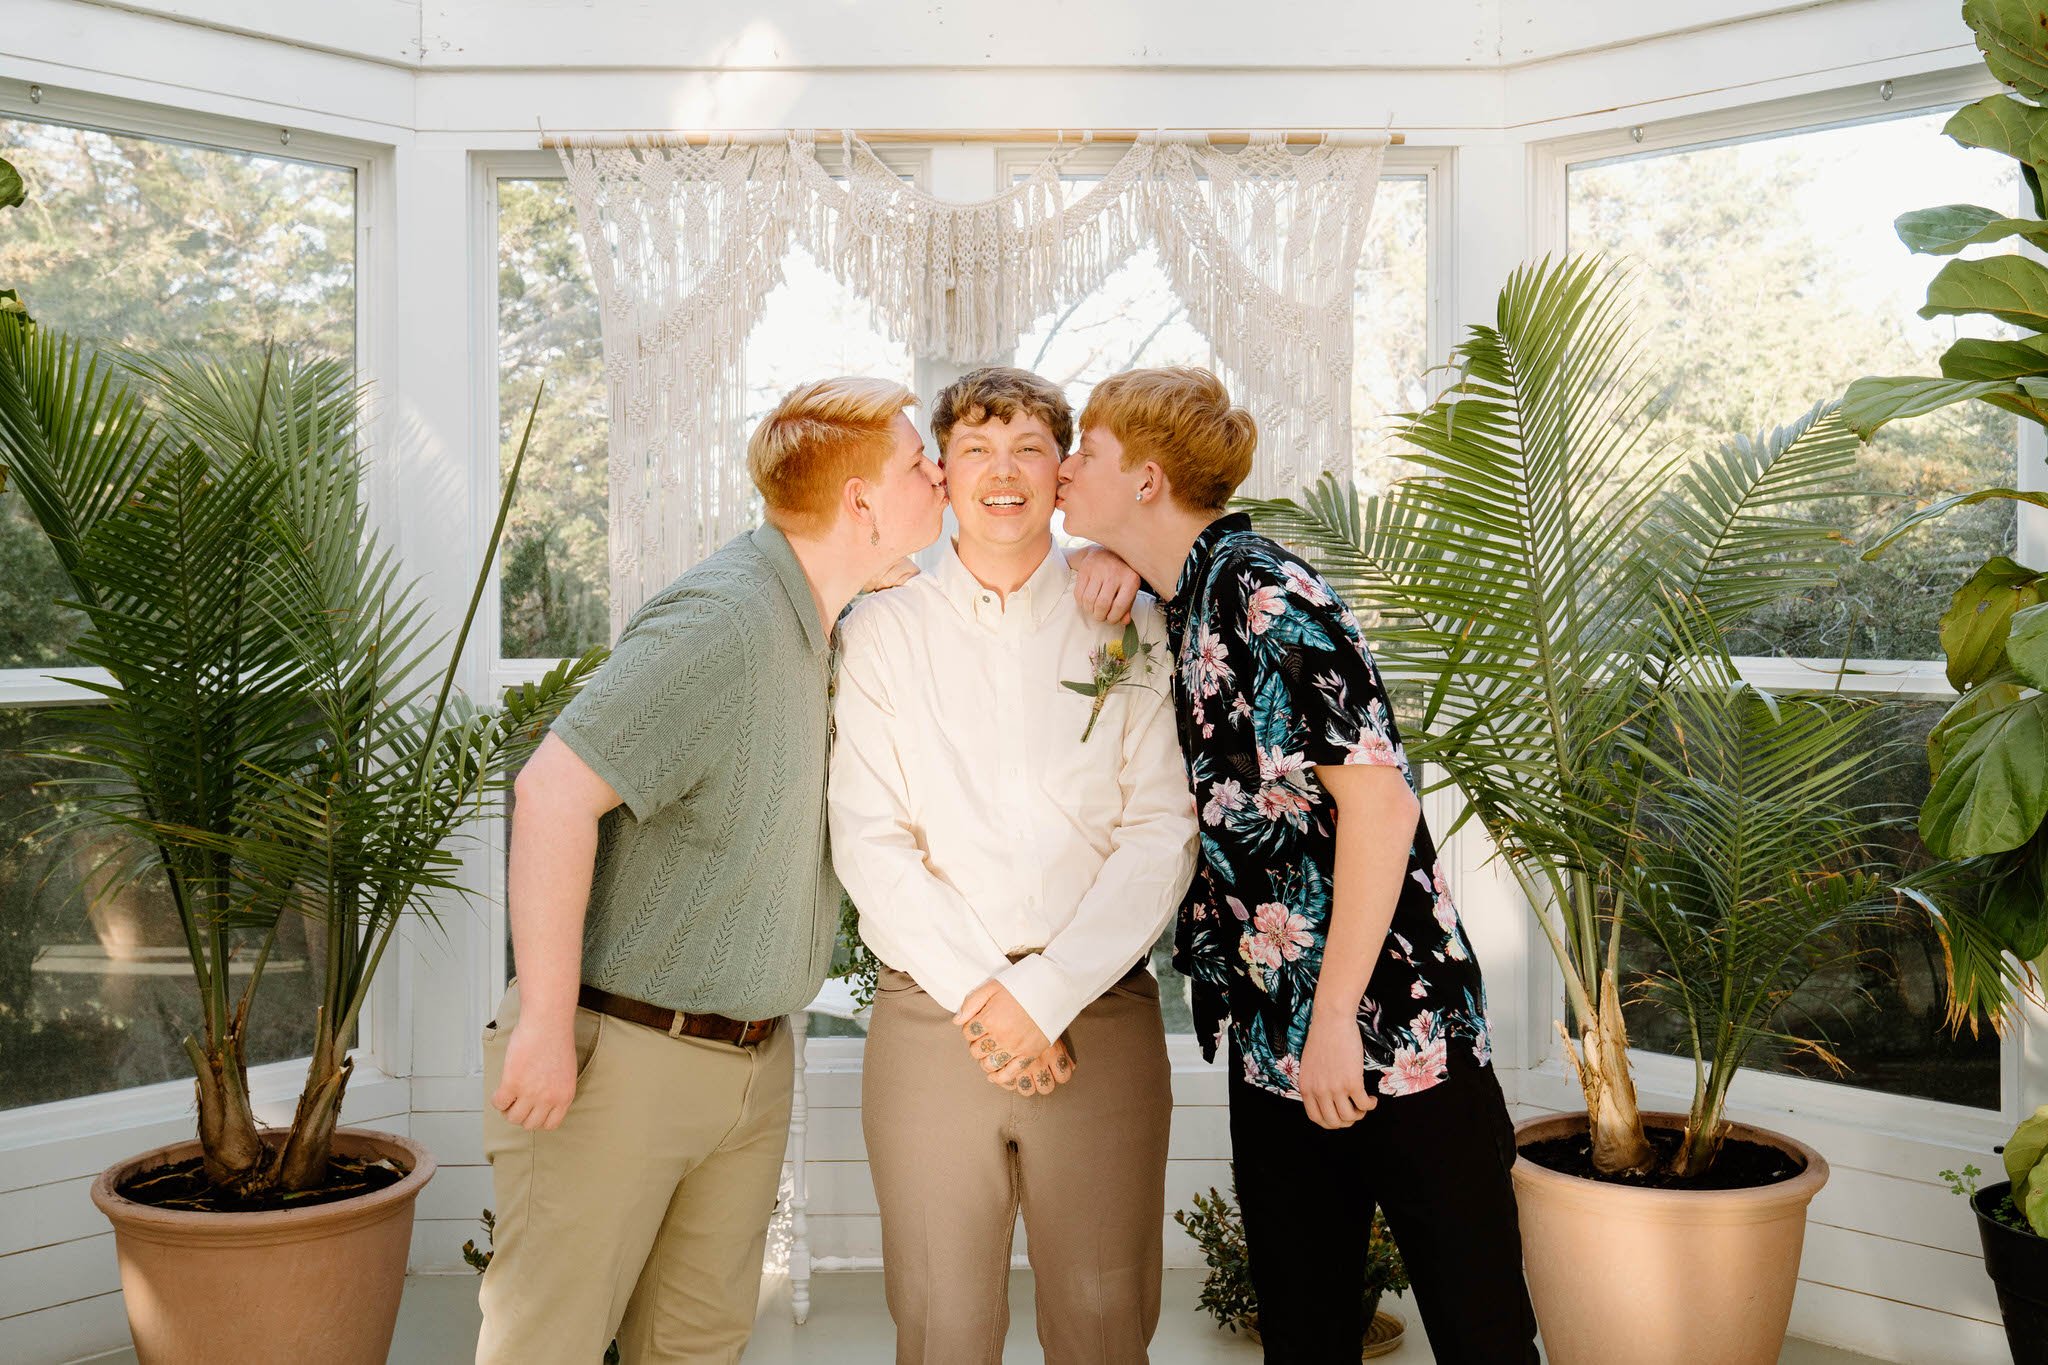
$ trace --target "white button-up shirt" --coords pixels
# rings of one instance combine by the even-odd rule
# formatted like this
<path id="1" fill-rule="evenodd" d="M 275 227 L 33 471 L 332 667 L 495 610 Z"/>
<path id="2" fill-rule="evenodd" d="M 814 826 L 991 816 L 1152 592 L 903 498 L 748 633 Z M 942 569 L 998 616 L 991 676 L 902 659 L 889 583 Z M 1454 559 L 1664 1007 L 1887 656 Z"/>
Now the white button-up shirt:
<path id="1" fill-rule="evenodd" d="M 1072 572 L 1057 544 L 1023 586 L 1005 597 L 980 585 L 948 544 L 931 569 L 901 587 L 866 597 L 843 622 L 828 805 L 833 863 L 860 913 L 861 936 L 878 959 L 909 974 L 939 1005 L 955 1011 L 976 987 L 998 978 L 1050 1039 L 1140 960 L 1173 917 L 1193 870 L 1198 828 L 1171 709 L 1168 648 L 1159 607 L 1142 595 L 1132 614 L 1151 652 L 1110 695 L 1087 743 L 1081 741 L 1093 701 L 1060 685 L 1093 680 L 1090 652 L 1121 636 L 1123 628 L 1089 621 L 1072 598 Z"/>

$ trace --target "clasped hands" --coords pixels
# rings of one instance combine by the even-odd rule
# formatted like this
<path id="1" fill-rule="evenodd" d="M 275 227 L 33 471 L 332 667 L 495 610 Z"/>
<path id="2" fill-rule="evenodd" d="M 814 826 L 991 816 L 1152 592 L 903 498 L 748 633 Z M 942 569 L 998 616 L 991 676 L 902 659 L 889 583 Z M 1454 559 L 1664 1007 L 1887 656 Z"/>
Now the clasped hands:
<path id="1" fill-rule="evenodd" d="M 991 979 L 969 994 L 952 1022 L 961 1029 L 968 1051 L 993 1083 L 1027 1096 L 1045 1095 L 1072 1078 L 1075 1063 L 1064 1041 L 1051 1041 L 1002 983 Z"/>

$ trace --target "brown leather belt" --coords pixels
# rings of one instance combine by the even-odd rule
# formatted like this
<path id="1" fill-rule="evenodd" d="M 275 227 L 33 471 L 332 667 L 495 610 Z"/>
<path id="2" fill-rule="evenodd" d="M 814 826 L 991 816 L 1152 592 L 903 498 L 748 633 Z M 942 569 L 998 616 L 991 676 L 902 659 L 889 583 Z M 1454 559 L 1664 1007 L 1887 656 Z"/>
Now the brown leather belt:
<path id="1" fill-rule="evenodd" d="M 690 1036 L 746 1047 L 756 1047 L 772 1035 L 780 1018 L 744 1021 L 711 1014 L 695 1014 L 667 1009 L 586 985 L 579 987 L 579 1003 L 582 1007 L 666 1033 L 672 1037 Z"/>

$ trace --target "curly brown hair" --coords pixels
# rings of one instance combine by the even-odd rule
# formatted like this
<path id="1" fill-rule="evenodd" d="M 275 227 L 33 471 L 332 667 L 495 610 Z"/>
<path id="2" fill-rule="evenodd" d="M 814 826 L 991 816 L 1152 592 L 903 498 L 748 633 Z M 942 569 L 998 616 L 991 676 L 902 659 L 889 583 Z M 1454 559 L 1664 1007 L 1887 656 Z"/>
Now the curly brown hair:
<path id="1" fill-rule="evenodd" d="M 1071 448 L 1074 426 L 1073 409 L 1058 386 L 1035 374 L 1015 367 L 991 366 L 970 371 L 943 390 L 933 403 L 931 425 L 942 462 L 951 431 L 956 424 L 975 425 L 990 421 L 1006 421 L 1021 412 L 1041 419 L 1051 431 L 1058 452 L 1063 455 Z"/>

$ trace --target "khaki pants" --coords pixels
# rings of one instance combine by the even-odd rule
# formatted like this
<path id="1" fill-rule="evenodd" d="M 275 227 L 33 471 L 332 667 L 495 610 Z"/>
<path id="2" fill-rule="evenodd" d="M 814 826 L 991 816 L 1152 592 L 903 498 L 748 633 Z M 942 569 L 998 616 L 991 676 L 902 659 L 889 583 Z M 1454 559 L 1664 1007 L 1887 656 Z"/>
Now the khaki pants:
<path id="1" fill-rule="evenodd" d="M 493 1169 L 496 1251 L 480 1290 L 484 1320 L 476 1358 L 480 1365 L 596 1365 L 615 1335 L 626 1365 L 644 1362 L 737 1363 L 754 1323 L 767 1226 L 776 1201 L 793 1089 L 792 1042 L 785 1026 L 755 1049 L 680 1037 L 582 1009 L 576 1011 L 577 1094 L 560 1128 L 535 1133 L 512 1125 L 490 1106 L 519 1006 L 515 983 L 484 1036 L 484 1147 Z"/>
<path id="2" fill-rule="evenodd" d="M 898 1332 L 898 1365 L 996 1365 L 1009 1322 L 1007 1291 L 1014 1225 L 1021 1207 L 1036 1286 L 1038 1334 L 1048 1365 L 1140 1365 L 1159 1317 L 1165 1168 L 1172 1094 L 1155 979 L 1137 970 L 1086 1009 L 1065 1035 L 1077 1063 L 1073 1078 L 1048 1097 L 1024 1097 L 991 1085 L 944 1010 L 902 972 L 882 971 L 863 1069 L 863 1127 L 881 1216 L 886 1297 Z"/>

